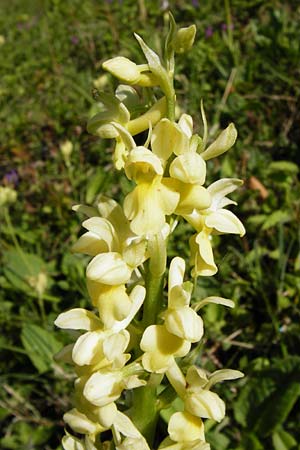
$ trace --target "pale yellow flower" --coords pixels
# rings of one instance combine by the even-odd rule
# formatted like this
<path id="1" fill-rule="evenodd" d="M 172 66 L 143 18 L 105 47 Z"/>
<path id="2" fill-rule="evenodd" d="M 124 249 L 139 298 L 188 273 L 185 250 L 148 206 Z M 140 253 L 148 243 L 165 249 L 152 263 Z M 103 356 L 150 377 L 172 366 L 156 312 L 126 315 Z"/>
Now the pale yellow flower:
<path id="1" fill-rule="evenodd" d="M 155 234 L 162 231 L 166 223 L 165 216 L 173 213 L 179 200 L 179 195 L 174 188 L 174 184 L 170 178 L 163 178 L 163 168 L 160 159 L 153 153 L 144 147 L 137 147 L 130 152 L 125 165 L 125 172 L 129 179 L 133 179 L 137 184 L 133 191 L 126 196 L 124 203 L 124 211 L 126 216 L 131 222 L 131 230 L 136 234 L 142 236 L 149 234 Z"/>
<path id="2" fill-rule="evenodd" d="M 208 376 L 206 374 L 203 370 L 192 365 L 187 372 L 186 379 L 188 387 L 186 389 L 184 401 L 185 410 L 198 417 L 214 419 L 219 422 L 225 417 L 225 402 L 215 393 L 210 391 L 210 388 L 216 383 L 225 380 L 229 380 L 239 378 L 243 376 L 242 372 L 228 369 L 219 370 Z"/>
<path id="3" fill-rule="evenodd" d="M 83 391 L 83 395 L 88 401 L 94 405 L 102 407 L 111 403 L 118 399 L 124 389 L 133 389 L 145 385 L 146 381 L 139 379 L 137 375 L 142 372 L 142 367 L 137 363 L 132 363 L 132 365 L 128 365 L 123 368 L 117 369 L 102 369 L 92 374 L 86 382 Z"/>
<path id="4" fill-rule="evenodd" d="M 160 450 L 164 449 L 167 450 L 210 450 L 210 446 L 205 442 L 204 427 L 202 420 L 186 411 L 181 412 L 177 412 L 171 416 L 168 426 L 169 437 L 165 439 L 159 447 Z"/>
<path id="5" fill-rule="evenodd" d="M 137 65 L 132 61 L 125 57 L 120 56 L 113 58 L 106 61 L 102 64 L 103 69 L 108 71 L 122 82 L 131 85 L 137 85 L 145 87 L 149 87 L 154 86 L 159 84 L 157 77 L 149 71 L 149 67 L 147 64 Z"/>
<path id="6" fill-rule="evenodd" d="M 75 437 L 67 433 L 62 439 L 62 445 L 64 450 L 97 450 L 90 438 L 86 435 L 85 438 L 81 439 Z"/>
<path id="7" fill-rule="evenodd" d="M 93 437 L 98 433 L 106 430 L 99 423 L 89 420 L 86 415 L 80 412 L 75 408 L 73 408 L 63 415 L 63 419 L 72 429 L 74 431 L 81 434 L 86 434 Z"/>
<path id="8" fill-rule="evenodd" d="M 242 236 L 245 234 L 245 228 L 239 219 L 230 211 L 224 208 L 229 205 L 237 204 L 226 196 L 239 187 L 243 181 L 236 179 L 221 179 L 209 186 L 207 190 L 211 198 L 211 204 L 209 208 L 198 211 L 194 210 L 191 214 L 184 215 L 184 218 L 199 232 L 190 239 L 191 253 L 191 259 L 194 265 L 192 276 L 209 276 L 213 275 L 218 271 L 214 261 L 211 239 L 212 234 L 233 233 Z"/>
<path id="9" fill-rule="evenodd" d="M 141 286 L 135 286 L 128 298 L 130 304 L 127 310 L 127 315 L 121 314 L 117 314 L 115 310 L 119 308 L 123 308 L 122 301 L 118 304 L 114 303 L 111 309 L 108 302 L 108 312 L 104 313 L 103 318 L 106 319 L 106 328 L 95 314 L 86 310 L 79 308 L 60 314 L 55 321 L 55 325 L 61 328 L 68 329 L 83 329 L 88 331 L 78 338 L 72 349 L 72 358 L 77 366 L 83 366 L 90 365 L 99 367 L 110 365 L 121 365 L 126 362 L 129 355 L 124 355 L 129 342 L 130 336 L 126 328 L 136 314 L 143 302 L 145 295 L 145 288 Z"/>
<path id="10" fill-rule="evenodd" d="M 150 450 L 146 440 L 133 423 L 129 417 L 119 411 L 118 411 L 116 419 L 114 422 L 114 426 L 116 445 L 116 450 Z"/>
<path id="11" fill-rule="evenodd" d="M 172 415 L 169 422 L 168 427 L 168 432 L 171 439 L 176 442 L 183 442 L 199 440 L 205 441 L 204 430 L 204 425 L 202 420 L 186 411 L 178 412 Z"/>
<path id="12" fill-rule="evenodd" d="M 164 97 L 159 100 L 147 111 L 139 117 L 131 120 L 129 109 L 131 102 L 126 100 L 133 95 L 127 92 L 125 95 L 123 90 L 117 90 L 115 96 L 101 92 L 100 99 L 103 105 L 103 110 L 99 112 L 90 119 L 87 125 L 87 131 L 102 138 L 116 139 L 116 143 L 113 157 L 113 161 L 117 170 L 123 169 L 128 153 L 135 145 L 132 136 L 148 129 L 150 125 L 157 123 L 163 116 L 166 110 L 166 99 Z"/>
<path id="13" fill-rule="evenodd" d="M 161 373 L 165 373 L 174 362 L 176 357 L 184 357 L 189 351 L 192 344 L 188 341 L 178 337 L 168 331 L 164 325 L 152 325 L 147 327 L 143 334 L 140 344 L 141 349 L 145 352 L 142 358 L 143 367 L 150 372 Z"/>
<path id="14" fill-rule="evenodd" d="M 146 248 L 147 244 L 146 240 L 138 236 L 131 231 L 129 222 L 125 216 L 123 210 L 115 201 L 103 199 L 98 205 L 99 213 L 105 217 L 90 217 L 83 222 L 83 226 L 89 231 L 82 235 L 72 249 L 75 252 L 85 253 L 94 257 L 87 267 L 87 277 L 89 281 L 99 283 L 98 291 L 102 285 L 121 285 L 129 281 L 133 271 L 147 259 Z M 92 214 L 94 210 L 90 211 L 87 211 Z"/>
<path id="15" fill-rule="evenodd" d="M 6 187 L 0 186 L 0 206 L 6 206 L 15 202 L 17 198 L 17 192 L 13 189 L 9 187 Z"/>
<path id="16" fill-rule="evenodd" d="M 181 257 L 176 257 L 171 260 L 169 275 L 168 307 L 163 316 L 164 317 L 166 329 L 171 333 L 190 342 L 199 342 L 203 335 L 203 321 L 192 308 L 189 307 L 191 296 L 190 290 L 185 289 L 183 283 L 183 279 L 185 268 L 185 262 Z"/>
<path id="17" fill-rule="evenodd" d="M 73 145 L 71 141 L 70 140 L 66 140 L 60 144 L 60 150 L 63 156 L 65 162 L 68 166 L 70 163 L 70 158 L 73 151 Z"/>

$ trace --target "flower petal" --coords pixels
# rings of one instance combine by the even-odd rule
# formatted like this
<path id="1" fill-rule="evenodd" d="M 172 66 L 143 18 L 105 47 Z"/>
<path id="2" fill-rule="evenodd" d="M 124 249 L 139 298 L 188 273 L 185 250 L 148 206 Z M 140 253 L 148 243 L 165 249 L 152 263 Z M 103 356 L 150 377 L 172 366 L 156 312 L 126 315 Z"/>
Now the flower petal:
<path id="1" fill-rule="evenodd" d="M 234 124 L 232 122 L 226 129 L 222 131 L 218 137 L 201 155 L 205 161 L 222 154 L 231 148 L 234 144 L 236 140 L 237 136 L 237 131 Z"/>
<path id="2" fill-rule="evenodd" d="M 77 330 L 80 329 L 89 331 L 101 328 L 101 322 L 97 316 L 93 313 L 85 309 L 81 308 L 75 308 L 60 314 L 55 321 L 54 324 L 60 328 Z"/>
<path id="3" fill-rule="evenodd" d="M 158 156 L 164 162 L 168 160 L 172 153 L 178 154 L 182 153 L 188 149 L 188 138 L 178 125 L 166 118 L 164 118 L 157 123 L 153 131 L 151 139 L 151 146 L 154 154 Z"/>
<path id="4" fill-rule="evenodd" d="M 83 394 L 88 401 L 97 406 L 104 406 L 118 399 L 123 389 L 122 376 L 122 372 L 118 371 L 114 372 L 110 370 L 107 371 L 103 370 L 100 372 L 94 372 L 88 380 L 83 390 Z"/>
<path id="5" fill-rule="evenodd" d="M 181 442 L 192 441 L 199 439 L 205 440 L 204 431 L 204 425 L 201 419 L 193 415 L 186 411 L 181 412 L 177 412 L 171 416 L 168 427 L 168 430 L 170 437 L 173 441 Z"/>
<path id="6" fill-rule="evenodd" d="M 196 312 L 189 307 L 185 306 L 177 309 L 168 309 L 165 314 L 165 325 L 168 331 L 173 334 L 177 336 L 190 342 L 199 342 L 202 337 L 204 332 L 203 327 L 203 323 L 202 318 L 198 316 Z"/>
<path id="7" fill-rule="evenodd" d="M 88 332 L 80 336 L 77 340 L 73 348 L 72 355 L 73 360 L 77 365 L 81 366 L 86 365 L 90 365 L 98 361 L 101 357 L 104 358 L 102 346 L 105 335 L 103 332 L 98 332 L 94 331 L 92 332 Z"/>
<path id="8" fill-rule="evenodd" d="M 178 124 L 182 131 L 185 133 L 188 138 L 190 138 L 192 137 L 193 129 L 193 119 L 190 115 L 186 114 L 182 114 L 179 119 Z"/>
<path id="9" fill-rule="evenodd" d="M 243 181 L 238 179 L 224 178 L 211 184 L 207 189 L 210 194 L 212 198 L 212 202 L 211 209 L 215 211 L 224 205 L 224 197 L 235 190 L 243 184 Z M 222 202 L 222 205 L 219 203 Z"/>
<path id="10" fill-rule="evenodd" d="M 224 418 L 225 414 L 225 404 L 221 398 L 215 393 L 208 390 L 203 389 L 199 388 L 200 389 L 187 389 L 185 398 L 184 399 L 185 409 L 192 414 L 198 417 L 204 418 L 208 418 L 213 419 L 219 422 Z"/>
<path id="11" fill-rule="evenodd" d="M 108 253 L 100 254 L 94 257 L 88 265 L 86 274 L 89 279 L 96 281 L 100 283 L 111 285 L 116 285 L 125 283 L 130 280 L 131 275 L 131 271 L 127 264 L 124 261 L 119 253 L 115 252 Z"/>
<path id="12" fill-rule="evenodd" d="M 193 152 L 187 152 L 176 157 L 173 161 L 170 166 L 170 176 L 183 182 L 183 183 L 187 183 L 203 185 L 205 181 L 206 175 L 206 164 L 202 157 L 198 154 Z"/>
<path id="13" fill-rule="evenodd" d="M 147 173 L 155 175 L 163 175 L 163 168 L 160 160 L 155 154 L 145 147 L 140 146 L 135 148 L 129 153 L 125 166 L 125 170 L 126 176 L 130 179 L 136 180 L 142 177 L 146 177 Z"/>
<path id="14" fill-rule="evenodd" d="M 95 434 L 96 432 L 103 431 L 102 427 L 99 424 L 95 423 L 88 419 L 86 415 L 81 413 L 75 408 L 71 409 L 71 410 L 64 414 L 63 418 L 64 420 L 75 432 L 83 434 Z"/>
<path id="15" fill-rule="evenodd" d="M 72 245 L 71 251 L 75 253 L 83 253 L 92 256 L 96 256 L 97 254 L 106 252 L 110 251 L 109 246 L 105 240 L 100 238 L 99 235 L 92 232 L 88 232 L 83 234 L 73 246 Z"/>
<path id="16" fill-rule="evenodd" d="M 221 233 L 227 233 L 238 234 L 242 237 L 245 233 L 245 229 L 242 223 L 232 212 L 225 209 L 219 209 L 219 210 L 208 215 L 205 219 L 205 225 L 210 228 L 214 229 Z"/>

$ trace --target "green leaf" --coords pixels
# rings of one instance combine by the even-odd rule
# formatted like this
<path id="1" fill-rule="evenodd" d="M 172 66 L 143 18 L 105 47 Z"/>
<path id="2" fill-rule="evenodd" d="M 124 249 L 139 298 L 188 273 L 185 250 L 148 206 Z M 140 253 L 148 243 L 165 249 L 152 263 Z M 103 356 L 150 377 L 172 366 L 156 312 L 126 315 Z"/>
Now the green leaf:
<path id="1" fill-rule="evenodd" d="M 289 450 L 293 448 L 297 443 L 293 436 L 281 428 L 276 432 L 272 435 L 272 440 L 274 448 L 274 450 Z"/>
<path id="2" fill-rule="evenodd" d="M 291 221 L 291 217 L 290 213 L 286 211 L 278 210 L 269 215 L 264 223 L 261 230 L 265 230 L 270 228 L 273 227 L 279 223 L 283 223 Z"/>
<path id="3" fill-rule="evenodd" d="M 4 268 L 3 270 L 6 277 L 15 288 L 19 290 L 25 291 L 32 290 L 32 282 L 34 278 L 38 276 L 40 272 L 45 272 L 46 264 L 38 255 L 22 252 L 22 253 L 14 249 L 10 249 L 4 253 L 3 258 Z"/>
<path id="4" fill-rule="evenodd" d="M 299 170 L 297 165 L 295 163 L 288 161 L 283 160 L 281 161 L 277 161 L 271 162 L 268 168 L 268 169 L 270 172 L 281 171 L 285 172 L 289 174 L 297 174 Z"/>
<path id="5" fill-rule="evenodd" d="M 170 60 L 174 52 L 174 46 L 176 38 L 177 28 L 175 20 L 170 11 L 169 14 L 169 30 L 166 38 L 165 45 L 165 56 L 166 60 Z"/>
<path id="6" fill-rule="evenodd" d="M 206 433 L 206 435 L 207 441 L 210 443 L 213 449 L 223 450 L 227 449 L 230 442 L 229 438 L 224 435 L 224 434 L 217 431 L 210 431 Z"/>
<path id="7" fill-rule="evenodd" d="M 24 347 L 27 352 L 27 355 L 30 359 L 33 365 L 34 365 L 40 374 L 49 370 L 50 370 L 53 364 L 53 355 L 59 351 L 62 346 L 60 342 L 55 338 L 53 332 L 52 333 L 44 329 L 37 325 L 31 324 L 26 324 L 22 326 L 21 336 L 21 340 Z"/>
<path id="8" fill-rule="evenodd" d="M 262 406 L 261 411 L 257 418 L 254 429 L 261 437 L 266 437 L 272 434 L 276 429 L 282 425 L 287 418 L 298 398 L 300 394 L 300 384 L 296 382 L 292 382 L 279 386 L 279 388 L 269 396 Z"/>
<path id="9" fill-rule="evenodd" d="M 255 434 L 252 433 L 244 435 L 241 444 L 242 445 L 238 448 L 241 450 L 264 450 L 264 447 Z"/>
<path id="10" fill-rule="evenodd" d="M 248 378 L 239 396 L 234 405 L 234 412 L 235 418 L 242 426 L 255 431 L 258 436 L 268 436 L 277 430 L 285 421 L 300 394 L 300 357 L 296 356 L 290 356 L 283 358 L 278 358 L 272 361 L 269 367 L 263 368 L 257 367 L 252 377 Z"/>
<path id="11" fill-rule="evenodd" d="M 86 203 L 91 204 L 95 201 L 95 197 L 103 190 L 103 187 L 108 178 L 108 174 L 104 172 L 104 171 L 100 166 L 96 172 L 96 173 L 91 176 L 88 181 L 87 184 L 85 199 Z"/>
<path id="12" fill-rule="evenodd" d="M 248 379 L 240 394 L 238 398 L 234 404 L 234 416 L 238 423 L 245 427 L 252 429 L 259 413 L 261 404 L 263 403 L 274 390 L 276 385 L 273 379 L 260 377 L 258 378 L 248 378 Z"/>

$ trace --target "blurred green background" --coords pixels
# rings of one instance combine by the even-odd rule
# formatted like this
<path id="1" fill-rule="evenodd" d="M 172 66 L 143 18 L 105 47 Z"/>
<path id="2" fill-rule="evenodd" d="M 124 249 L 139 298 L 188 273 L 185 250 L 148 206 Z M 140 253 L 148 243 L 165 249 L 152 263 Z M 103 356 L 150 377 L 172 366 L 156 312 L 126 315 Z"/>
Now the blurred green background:
<path id="1" fill-rule="evenodd" d="M 225 177 L 239 177 L 246 182 L 235 196 L 239 206 L 234 209 L 247 228 L 247 237 L 222 236 L 215 240 L 215 259 L 220 269 L 216 277 L 200 279 L 197 292 L 198 297 L 217 294 L 235 300 L 236 308 L 229 312 L 210 304 L 205 311 L 206 336 L 199 351 L 202 366 L 210 370 L 226 367 L 240 369 L 247 374 L 242 381 L 219 388 L 228 405 L 226 418 L 220 425 L 207 421 L 207 437 L 214 450 L 300 450 L 300 324 L 299 294 L 300 288 L 300 193 L 299 170 L 300 114 L 300 0 L 196 0 L 192 1 L 76 0 L 0 0 L 0 122 L 0 185 L 17 189 L 17 202 L 0 209 L 1 230 L 0 357 L 1 388 L 0 395 L 0 449 L 59 449 L 64 426 L 61 415 L 71 406 L 73 375 L 71 369 L 54 363 L 52 357 L 67 341 L 66 335 L 54 329 L 53 322 L 60 311 L 76 306 L 90 306 L 84 282 L 86 258 L 72 255 L 70 249 L 80 232 L 80 220 L 70 209 L 77 202 L 92 203 L 99 191 L 118 199 L 128 191 L 128 183 L 122 175 L 113 171 L 111 161 L 112 143 L 88 135 L 84 127 L 94 107 L 93 90 L 100 87 L 110 90 L 116 85 L 112 78 L 102 78 L 101 64 L 105 59 L 122 54 L 140 63 L 144 60 L 132 33 L 140 33 L 148 44 L 160 52 L 162 39 L 167 29 L 167 11 L 171 9 L 179 27 L 196 23 L 198 31 L 193 51 L 177 58 L 176 84 L 179 106 L 194 117 L 196 130 L 201 131 L 199 104 L 204 99 L 211 137 L 233 120 L 240 134 L 235 146 L 229 153 L 209 163 L 209 182 Z M 188 226 L 180 225 L 176 232 L 177 247 L 170 251 L 188 256 L 187 241 Z M 61 146 L 66 140 L 72 143 L 70 157 L 63 156 Z"/>

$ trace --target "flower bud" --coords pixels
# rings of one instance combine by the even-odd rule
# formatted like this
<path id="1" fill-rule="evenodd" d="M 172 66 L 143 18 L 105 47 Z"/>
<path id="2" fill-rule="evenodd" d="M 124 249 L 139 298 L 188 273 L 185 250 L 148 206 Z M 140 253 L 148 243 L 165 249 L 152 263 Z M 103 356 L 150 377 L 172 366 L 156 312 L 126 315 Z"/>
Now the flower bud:
<path id="1" fill-rule="evenodd" d="M 73 145 L 71 141 L 70 140 L 66 140 L 60 144 L 60 150 L 63 156 L 64 160 L 66 164 L 69 164 L 71 155 L 73 150 Z"/>
<path id="2" fill-rule="evenodd" d="M 138 80 L 140 76 L 140 72 L 137 65 L 133 62 L 127 58 L 120 56 L 105 61 L 102 65 L 103 69 L 106 70 L 121 81 L 128 84 L 135 84 Z"/>
<path id="3" fill-rule="evenodd" d="M 175 41 L 174 48 L 176 53 L 184 53 L 191 49 L 193 45 L 196 33 L 196 26 L 194 25 L 190 25 L 192 26 L 181 28 L 179 29 L 176 36 Z"/>
<path id="4" fill-rule="evenodd" d="M 5 206 L 7 205 L 15 202 L 17 198 L 17 192 L 13 189 L 9 187 L 4 187 L 0 186 L 0 206 Z"/>

